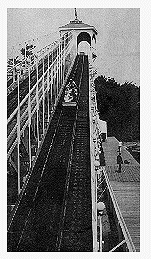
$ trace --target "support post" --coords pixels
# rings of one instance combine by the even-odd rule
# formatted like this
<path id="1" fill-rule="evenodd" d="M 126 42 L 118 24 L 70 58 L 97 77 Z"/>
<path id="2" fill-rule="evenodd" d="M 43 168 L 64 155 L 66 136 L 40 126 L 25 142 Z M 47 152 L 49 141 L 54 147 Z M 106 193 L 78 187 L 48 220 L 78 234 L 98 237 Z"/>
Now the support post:
<path id="1" fill-rule="evenodd" d="M 49 83 L 49 66 L 50 68 L 49 63 L 49 49 L 48 52 L 48 66 L 47 79 L 47 97 L 48 111 L 48 117 L 47 121 L 49 124 L 50 111 L 49 98 L 49 88 L 50 90 Z"/>
<path id="2" fill-rule="evenodd" d="M 26 60 L 26 41 L 25 43 L 25 72 L 26 70 L 27 65 Z"/>
<path id="3" fill-rule="evenodd" d="M 51 90 L 50 88 L 51 96 L 51 113 L 53 109 L 53 100 L 52 96 L 53 90 L 52 92 L 53 84 L 53 69 L 54 65 L 52 65 L 51 70 Z M 53 49 L 52 51 L 52 62 L 53 60 Z"/>
<path id="4" fill-rule="evenodd" d="M 97 212 L 99 219 L 100 223 L 99 221 L 100 225 L 100 229 L 99 240 L 99 252 L 102 252 L 102 218 L 103 212 L 105 208 L 105 204 L 102 202 L 98 202 L 97 205 Z"/>
<path id="5" fill-rule="evenodd" d="M 95 244 L 97 244 L 97 175 L 95 170 L 94 169 L 95 174 L 94 178 L 95 176 L 95 210 L 96 220 L 95 229 L 95 233 L 94 237 L 95 241 L 94 239 Z"/>
<path id="6" fill-rule="evenodd" d="M 31 149 L 31 106 L 30 91 L 30 65 L 28 71 L 29 73 L 29 89 L 28 104 L 28 115 L 29 119 L 28 117 L 29 123 L 28 125 L 29 129 L 29 140 L 28 138 L 29 144 L 29 159 L 30 169 L 32 164 Z"/>
<path id="7" fill-rule="evenodd" d="M 60 49 L 61 55 L 60 60 L 61 58 L 60 71 L 60 83 L 62 87 L 62 38 L 60 38 Z"/>
<path id="8" fill-rule="evenodd" d="M 58 92 L 59 94 L 60 86 L 60 39 L 59 41 L 59 47 L 58 45 L 59 49 L 59 70 L 58 73 L 59 71 L 58 82 Z"/>
<path id="9" fill-rule="evenodd" d="M 64 50 L 63 63 L 63 83 L 64 85 L 65 77 L 65 48 L 66 48 L 65 44 L 66 38 L 66 34 L 64 34 Z"/>
<path id="10" fill-rule="evenodd" d="M 15 81 L 15 59 L 14 54 L 15 56 L 14 45 L 13 48 L 13 84 Z"/>
<path id="11" fill-rule="evenodd" d="M 37 74 L 37 79 L 36 94 L 36 102 L 37 110 L 36 108 L 37 112 L 37 133 L 38 147 L 38 149 L 40 144 L 39 137 L 39 105 L 38 90 L 38 57 L 37 60 L 36 64 Z"/>
<path id="12" fill-rule="evenodd" d="M 44 119 L 45 113 L 44 107 L 45 109 L 44 104 L 44 56 L 43 58 L 43 76 L 42 83 L 43 95 L 43 99 L 42 97 L 43 103 L 43 135 L 44 137 L 45 129 L 44 121 L 45 117 Z"/>
<path id="13" fill-rule="evenodd" d="M 57 57 L 56 58 L 56 70 L 57 68 L 56 75 L 56 80 L 57 78 L 56 83 L 56 97 L 57 99 L 58 91 L 58 76 L 59 72 L 58 65 L 59 60 L 57 59 L 59 59 L 59 55 L 58 46 L 56 48 Z"/>
<path id="14" fill-rule="evenodd" d="M 18 109 L 17 124 L 17 135 L 18 143 L 17 141 L 18 145 L 18 150 L 17 148 L 18 154 L 18 196 L 20 193 L 20 188 L 21 190 L 20 185 L 20 98 L 19 91 L 20 93 L 19 88 L 19 72 L 17 73 L 17 77 L 18 93 Z"/>
<path id="15" fill-rule="evenodd" d="M 99 251 L 102 252 L 102 216 L 100 214 L 99 218 L 100 222 L 100 238 L 99 247 Z"/>

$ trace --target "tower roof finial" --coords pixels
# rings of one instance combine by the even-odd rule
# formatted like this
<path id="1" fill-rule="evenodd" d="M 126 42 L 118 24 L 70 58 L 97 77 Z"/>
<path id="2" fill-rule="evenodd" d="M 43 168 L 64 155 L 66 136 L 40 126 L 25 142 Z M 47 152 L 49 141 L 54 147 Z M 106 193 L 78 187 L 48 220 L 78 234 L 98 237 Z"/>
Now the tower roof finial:
<path id="1" fill-rule="evenodd" d="M 75 10 L 75 18 L 77 21 L 77 12 L 76 8 L 74 8 Z"/>
<path id="2" fill-rule="evenodd" d="M 78 8 L 74 8 L 75 19 L 72 21 L 69 22 L 71 23 L 78 24 L 83 22 L 79 20 L 78 21 L 77 9 Z"/>

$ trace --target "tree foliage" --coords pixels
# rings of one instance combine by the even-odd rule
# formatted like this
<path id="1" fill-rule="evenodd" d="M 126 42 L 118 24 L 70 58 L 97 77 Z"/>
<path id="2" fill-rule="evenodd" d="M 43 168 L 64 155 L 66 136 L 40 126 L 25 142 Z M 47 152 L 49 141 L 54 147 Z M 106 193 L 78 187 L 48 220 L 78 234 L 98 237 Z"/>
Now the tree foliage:
<path id="1" fill-rule="evenodd" d="M 13 66 L 13 61 L 15 66 L 17 64 L 20 63 L 19 56 L 17 56 L 13 59 L 14 58 L 9 58 L 7 62 L 8 66 Z"/>
<path id="2" fill-rule="evenodd" d="M 97 94 L 98 109 L 100 113 L 100 119 L 107 121 L 108 129 L 108 136 L 115 136 L 118 140 L 125 141 L 134 141 L 139 140 L 140 122 L 140 109 L 139 105 L 140 101 L 140 91 L 138 87 L 131 82 L 126 82 L 121 85 L 116 82 L 113 78 L 107 78 L 102 75 L 98 77 L 94 81 Z"/>
<path id="3" fill-rule="evenodd" d="M 28 57 L 32 55 L 33 53 L 33 49 L 37 46 L 32 45 L 34 44 L 28 45 L 27 43 L 26 47 L 26 51 L 25 52 L 25 48 L 23 48 L 20 50 L 22 55 L 25 57 L 25 53 L 27 58 Z"/>

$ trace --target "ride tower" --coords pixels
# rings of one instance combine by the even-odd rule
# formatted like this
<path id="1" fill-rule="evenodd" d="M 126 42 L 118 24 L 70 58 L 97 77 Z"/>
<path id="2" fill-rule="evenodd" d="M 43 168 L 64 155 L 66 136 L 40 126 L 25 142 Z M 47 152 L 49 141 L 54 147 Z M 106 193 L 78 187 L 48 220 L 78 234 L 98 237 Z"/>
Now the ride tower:
<path id="1" fill-rule="evenodd" d="M 60 37 L 60 38 L 66 33 L 72 32 L 73 38 L 73 45 L 72 50 L 70 53 L 71 56 L 76 56 L 76 55 L 81 53 L 82 52 L 88 55 L 89 59 L 91 60 L 96 58 L 97 57 L 96 52 L 96 43 L 97 31 L 95 27 L 84 23 L 80 20 L 78 19 L 76 7 L 75 10 L 75 19 L 71 21 L 67 24 L 63 26 L 59 27 Z M 81 46 L 81 43 L 85 43 L 83 44 Z"/>

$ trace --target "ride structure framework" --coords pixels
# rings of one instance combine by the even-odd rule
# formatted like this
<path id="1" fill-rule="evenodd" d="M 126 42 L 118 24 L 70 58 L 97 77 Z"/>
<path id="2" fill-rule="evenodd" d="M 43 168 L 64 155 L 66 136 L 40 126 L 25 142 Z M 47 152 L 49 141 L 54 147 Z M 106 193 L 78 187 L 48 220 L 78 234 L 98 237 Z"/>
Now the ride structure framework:
<path id="1" fill-rule="evenodd" d="M 90 251 L 99 252 L 106 251 L 110 252 L 117 251 L 136 251 L 133 241 L 129 233 L 112 188 L 108 176 L 103 149 L 103 140 L 101 136 L 101 130 L 94 82 L 97 72 L 95 65 L 96 51 L 96 38 L 97 32 L 94 27 L 79 21 L 76 14 L 75 20 L 64 26 L 60 27 L 60 39 L 46 46 L 27 62 L 26 58 L 19 66 L 13 64 L 11 82 L 8 83 L 8 115 L 7 126 L 8 190 L 8 251 Z M 65 99 L 66 87 L 72 78 L 77 88 L 77 95 L 73 106 L 71 101 L 67 105 L 63 105 Z M 84 52 L 79 52 L 78 46 L 81 41 L 88 41 L 90 48 L 88 55 Z M 98 211 L 98 205 L 101 201 L 104 205 L 102 212 Z M 109 214 L 113 214 L 113 219 L 110 219 Z"/>

